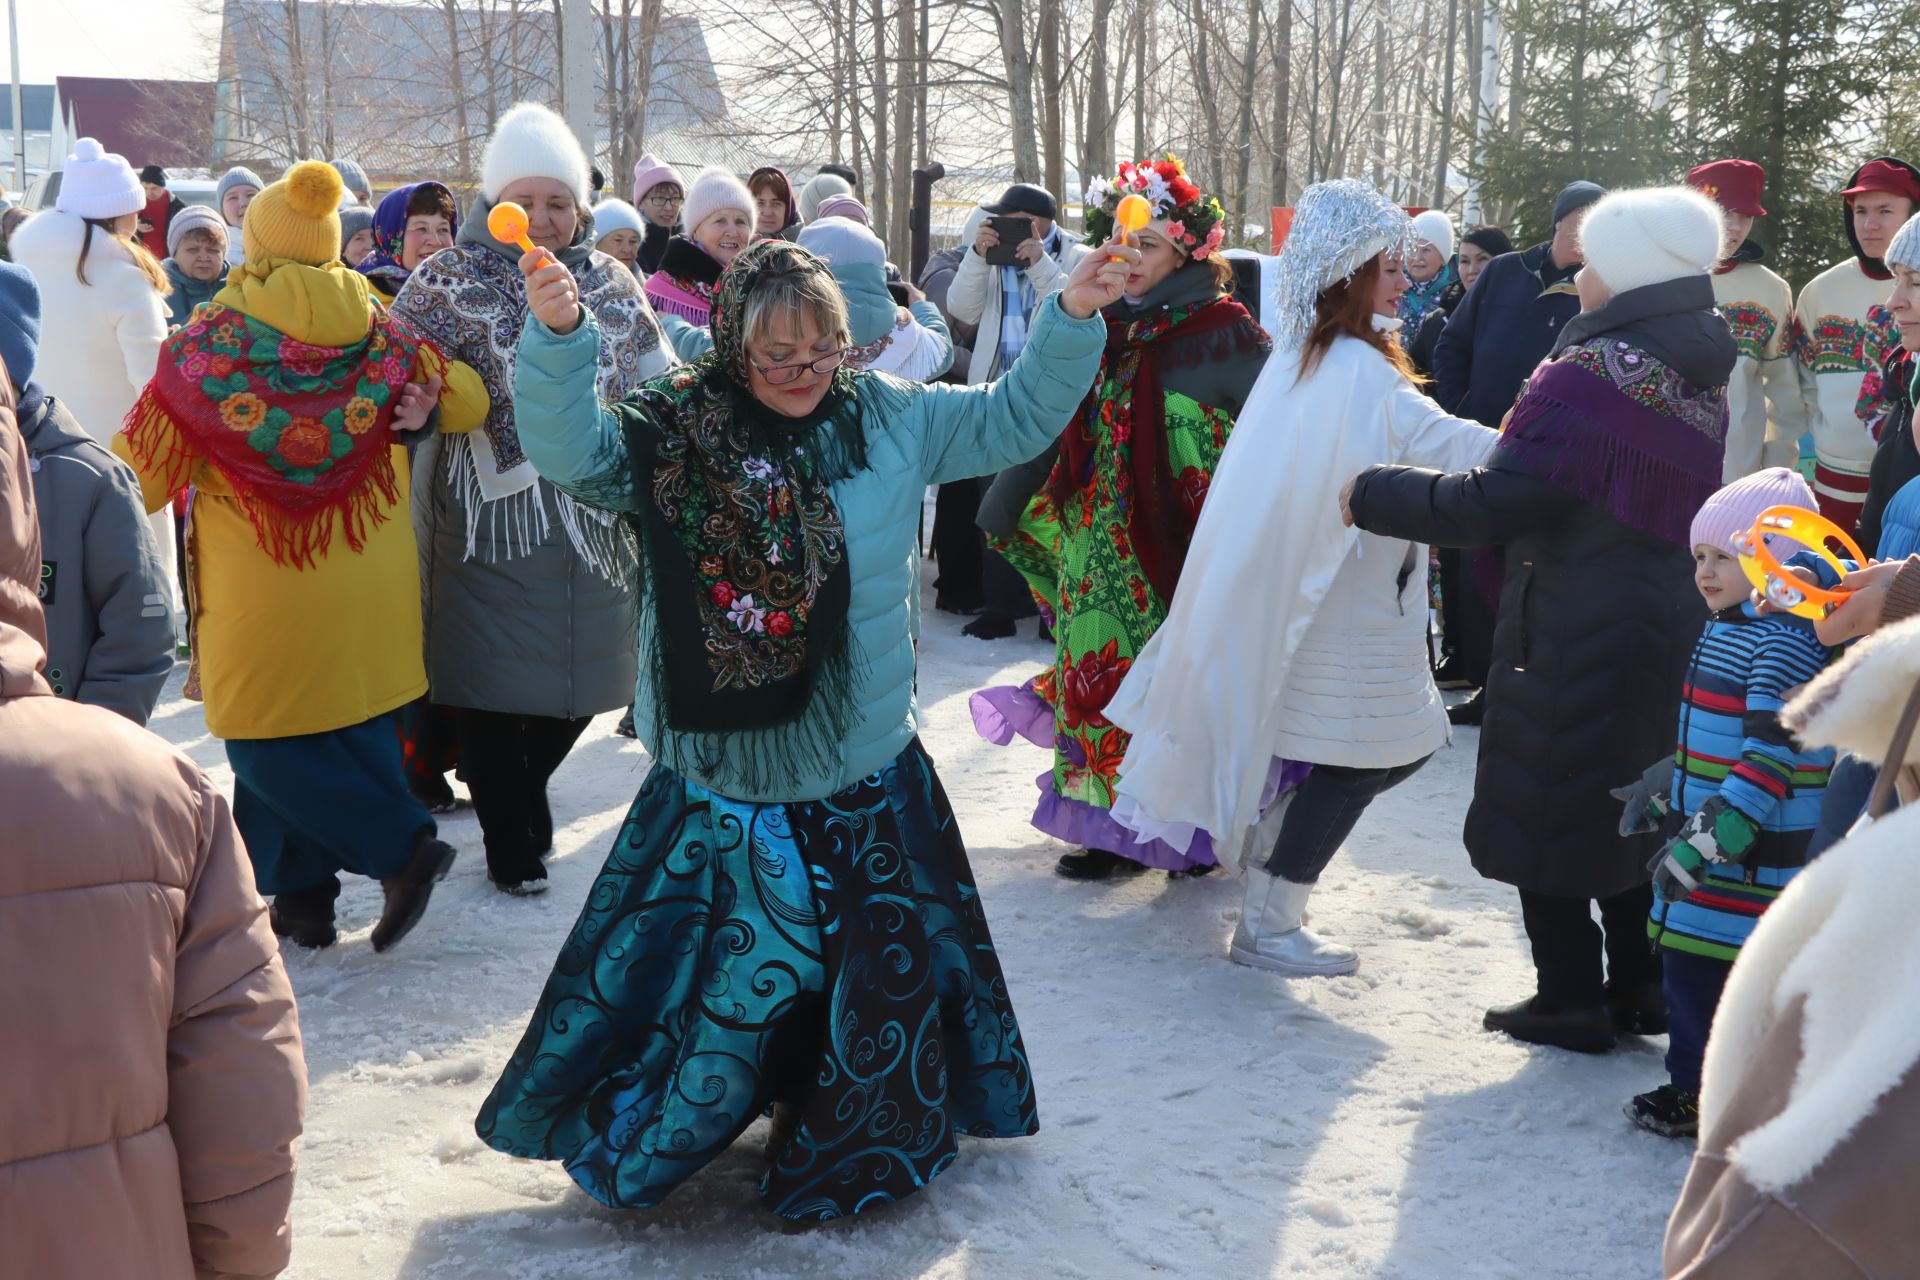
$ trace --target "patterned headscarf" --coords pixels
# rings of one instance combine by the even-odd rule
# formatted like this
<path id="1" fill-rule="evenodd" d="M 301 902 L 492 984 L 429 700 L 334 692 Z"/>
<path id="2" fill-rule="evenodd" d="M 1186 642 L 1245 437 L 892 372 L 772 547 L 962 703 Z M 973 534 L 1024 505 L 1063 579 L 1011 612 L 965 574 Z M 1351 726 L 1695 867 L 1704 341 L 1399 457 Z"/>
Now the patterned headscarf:
<path id="1" fill-rule="evenodd" d="M 714 287 L 710 351 L 615 406 L 627 429 L 635 489 L 651 498 L 631 521 L 646 550 L 654 673 L 667 727 L 701 740 L 688 748 L 704 763 L 727 757 L 759 789 L 794 782 L 802 763 L 837 749 L 853 722 L 856 658 L 847 612 L 851 591 L 844 527 L 831 484 L 866 466 L 861 377 L 841 366 L 816 410 L 797 418 L 768 409 L 751 395 L 744 319 L 753 293 L 785 274 L 817 273 L 832 285 L 828 264 L 790 242 L 769 239 L 745 249 Z M 690 761 L 666 761 L 683 772 Z"/>
<path id="2" fill-rule="evenodd" d="M 422 188 L 436 189 L 446 196 L 448 208 L 454 211 L 449 226 L 450 235 L 457 237 L 459 226 L 457 203 L 449 189 L 439 182 L 429 181 L 399 187 L 384 197 L 374 212 L 372 226 L 374 242 L 373 252 L 356 268 L 395 295 L 411 273 L 400 263 L 408 214 L 407 209 L 415 193 Z"/>

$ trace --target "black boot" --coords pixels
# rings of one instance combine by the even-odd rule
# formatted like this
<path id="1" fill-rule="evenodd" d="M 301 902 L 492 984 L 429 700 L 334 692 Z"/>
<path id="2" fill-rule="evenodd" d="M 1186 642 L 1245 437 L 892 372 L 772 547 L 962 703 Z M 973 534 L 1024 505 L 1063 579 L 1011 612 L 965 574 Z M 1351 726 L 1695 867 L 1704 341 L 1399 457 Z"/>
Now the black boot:
<path id="1" fill-rule="evenodd" d="M 1468 700 L 1448 708 L 1447 715 L 1451 724 L 1458 726 L 1478 726 L 1482 724 L 1485 707 L 1486 693 L 1484 689 L 1475 692 Z"/>
<path id="2" fill-rule="evenodd" d="M 407 867 L 399 874 L 381 882 L 386 902 L 381 917 L 372 930 L 371 941 L 376 952 L 385 952 L 404 938 L 423 916 L 435 885 L 446 877 L 456 857 L 453 847 L 440 840 L 429 830 L 423 830 L 416 839 L 413 852 Z"/>
<path id="3" fill-rule="evenodd" d="M 1180 870 L 1170 870 L 1166 873 L 1170 881 L 1174 881 L 1203 878 L 1213 873 L 1217 868 L 1217 864 L 1199 864 Z"/>
<path id="4" fill-rule="evenodd" d="M 1115 876 L 1132 876 L 1146 869 L 1140 864 L 1109 851 L 1089 848 L 1083 851 L 1063 855 L 1056 863 L 1056 873 L 1065 878 L 1087 881 L 1103 880 Z"/>
<path id="5" fill-rule="evenodd" d="M 1656 982 L 1621 991 L 1609 990 L 1606 1003 L 1617 1035 L 1655 1036 L 1668 1033 L 1668 1008 L 1663 986 Z"/>
<path id="6" fill-rule="evenodd" d="M 1587 1053 L 1606 1053 L 1615 1047 L 1616 1037 L 1611 1016 L 1605 1005 L 1563 1007 L 1548 1004 L 1537 995 L 1514 1005 L 1488 1010 L 1483 1019 L 1485 1029 L 1501 1032 L 1521 1041 Z"/>
<path id="7" fill-rule="evenodd" d="M 1005 613 L 991 610 L 981 613 L 963 629 L 963 634 L 977 639 L 990 640 L 1010 637 L 1017 634 L 1017 626 L 1014 620 Z"/>
<path id="8" fill-rule="evenodd" d="M 337 877 L 331 877 L 318 885 L 305 889 L 277 894 L 269 908 L 270 923 L 274 933 L 305 949 L 319 949 L 331 946 L 338 940 L 334 904 L 341 887 Z"/>
<path id="9" fill-rule="evenodd" d="M 617 735 L 627 739 L 637 739 L 637 732 L 634 717 L 634 709 L 631 704 L 618 723 L 615 731 Z"/>
<path id="10" fill-rule="evenodd" d="M 1647 1093 L 1635 1097 L 1626 1106 L 1625 1113 L 1637 1126 L 1665 1137 L 1674 1138 L 1692 1138 L 1698 1135 L 1699 1111 L 1699 1095 L 1666 1083 Z"/>

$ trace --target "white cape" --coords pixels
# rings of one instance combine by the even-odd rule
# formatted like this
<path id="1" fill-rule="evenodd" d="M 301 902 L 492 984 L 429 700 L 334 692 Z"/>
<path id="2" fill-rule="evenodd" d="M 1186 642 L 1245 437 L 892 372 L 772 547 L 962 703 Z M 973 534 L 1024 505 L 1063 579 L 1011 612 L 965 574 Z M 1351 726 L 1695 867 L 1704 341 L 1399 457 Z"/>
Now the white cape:
<path id="1" fill-rule="evenodd" d="M 1358 339 L 1340 338 L 1309 377 L 1297 383 L 1298 352 L 1275 352 L 1260 375 L 1216 469 L 1167 620 L 1145 646 L 1104 713 L 1133 736 L 1117 784 L 1113 817 L 1131 829 L 1184 850 L 1197 830 L 1209 833 L 1221 863 L 1233 869 L 1260 814 L 1261 794 L 1282 733 L 1282 704 L 1293 660 L 1336 576 L 1360 543 L 1360 532 L 1342 524 L 1337 495 L 1362 469 L 1430 451 L 1418 443 L 1445 436 L 1459 465 L 1473 466 L 1493 447 L 1494 432 L 1451 418 L 1409 384 L 1377 350 Z"/>

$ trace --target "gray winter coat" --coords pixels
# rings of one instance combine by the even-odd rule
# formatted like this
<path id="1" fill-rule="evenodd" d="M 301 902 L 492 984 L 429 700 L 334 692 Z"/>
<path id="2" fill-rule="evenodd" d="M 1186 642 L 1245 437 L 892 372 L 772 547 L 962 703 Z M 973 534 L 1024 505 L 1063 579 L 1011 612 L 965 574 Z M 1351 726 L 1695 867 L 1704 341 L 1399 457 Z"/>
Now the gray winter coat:
<path id="1" fill-rule="evenodd" d="M 40 596 L 49 632 L 46 677 L 56 695 L 105 708 L 145 726 L 172 668 L 174 644 L 167 573 L 145 512 L 139 483 L 131 470 L 95 441 L 63 406 L 30 384 L 22 398 L 20 426 L 29 454 L 42 541 Z"/>

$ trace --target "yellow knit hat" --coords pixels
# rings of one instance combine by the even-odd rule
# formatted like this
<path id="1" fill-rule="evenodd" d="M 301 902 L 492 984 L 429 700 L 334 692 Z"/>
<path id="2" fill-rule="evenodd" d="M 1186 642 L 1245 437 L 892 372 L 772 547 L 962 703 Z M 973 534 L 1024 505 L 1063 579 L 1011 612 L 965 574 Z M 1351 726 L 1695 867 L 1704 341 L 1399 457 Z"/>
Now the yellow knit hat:
<path id="1" fill-rule="evenodd" d="M 292 167 L 281 179 L 262 189 L 247 208 L 242 229 L 246 260 L 255 263 L 278 257 L 317 267 L 340 258 L 341 236 L 338 210 L 344 187 L 339 174 L 327 163 L 303 160 Z"/>

